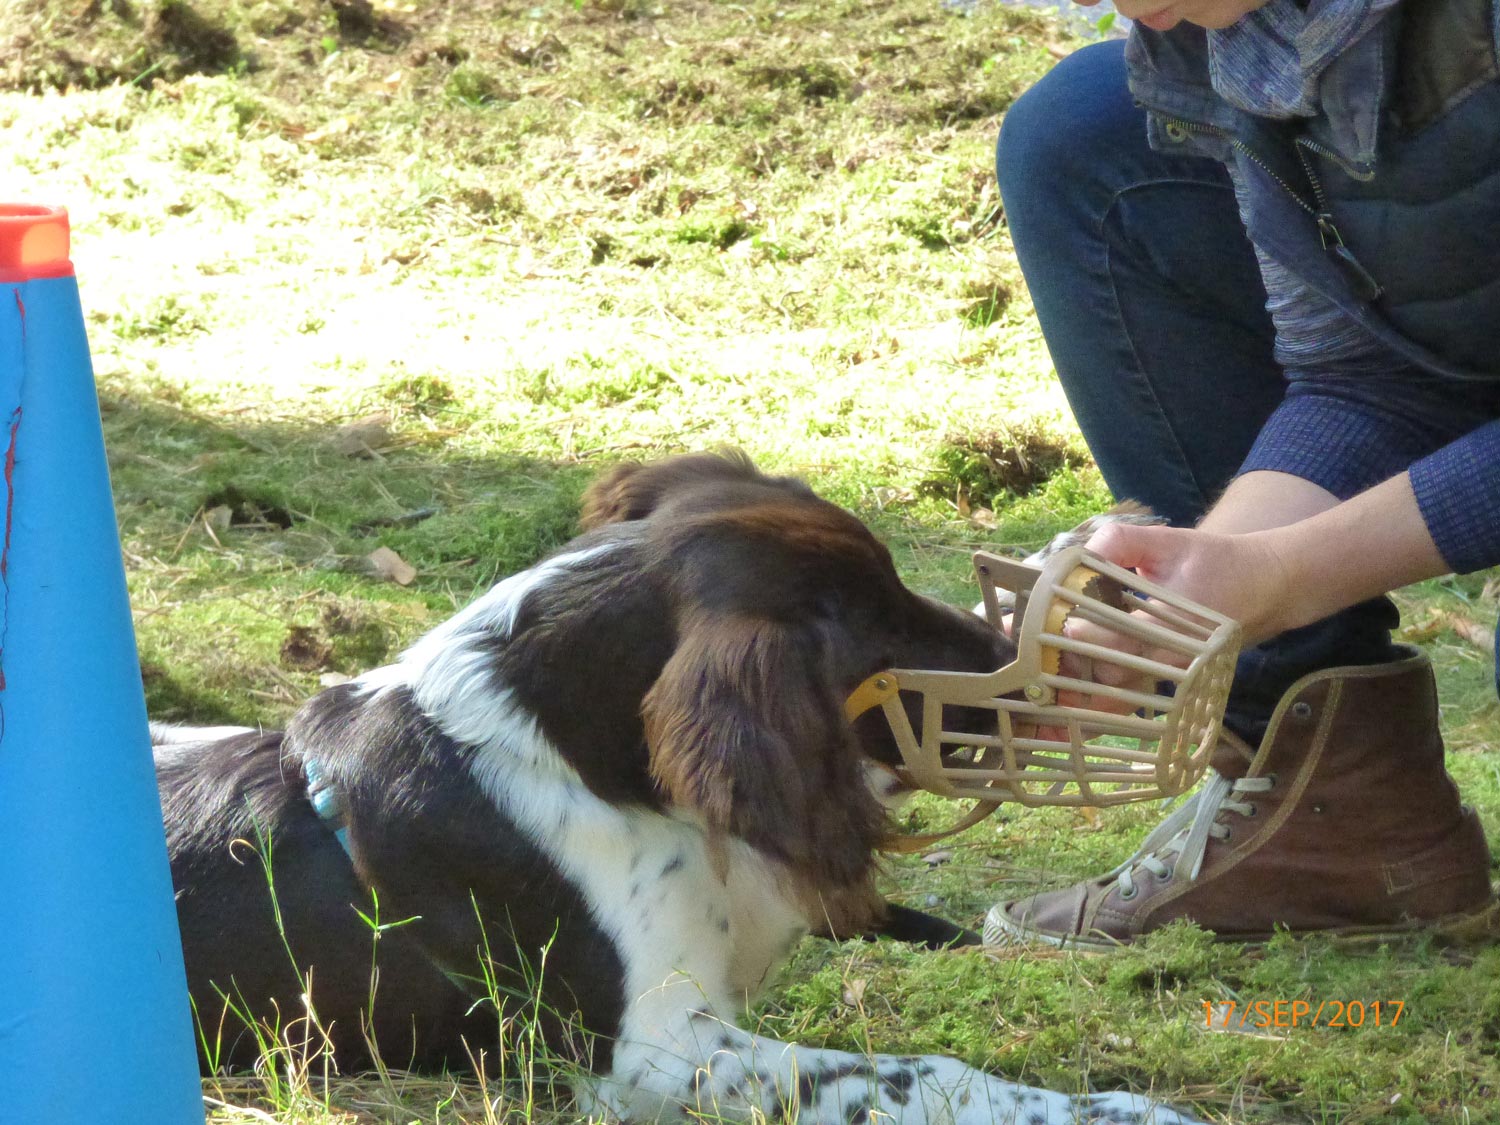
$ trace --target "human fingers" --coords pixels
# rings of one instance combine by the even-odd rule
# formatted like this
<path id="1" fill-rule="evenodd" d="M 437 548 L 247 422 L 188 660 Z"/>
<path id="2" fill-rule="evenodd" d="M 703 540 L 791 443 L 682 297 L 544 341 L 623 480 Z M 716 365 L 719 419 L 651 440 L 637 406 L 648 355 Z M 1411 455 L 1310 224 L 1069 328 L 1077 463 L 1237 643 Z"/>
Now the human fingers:
<path id="1" fill-rule="evenodd" d="M 1288 620 L 1303 591 L 1293 587 L 1287 563 L 1278 549 L 1276 536 L 1269 533 L 1222 534 L 1193 529 L 1112 525 L 1090 538 L 1087 547 L 1109 561 L 1136 571 L 1138 575 L 1241 623 L 1245 644 L 1258 643 L 1299 622 Z"/>
<path id="2" fill-rule="evenodd" d="M 1174 668 L 1185 668 L 1192 660 L 1187 648 L 1152 639 L 1145 630 L 1171 629 L 1158 616 L 1144 607 L 1131 613 L 1131 618 L 1140 622 L 1144 629 L 1139 632 L 1118 629 L 1076 616 L 1066 622 L 1063 631 L 1065 636 L 1081 645 L 1090 646 L 1083 652 L 1095 665 L 1095 680 L 1105 684 L 1124 684 L 1150 678 L 1157 671 L 1151 665 L 1164 665 Z"/>
<path id="3" fill-rule="evenodd" d="M 1092 535 L 1086 543 L 1087 549 L 1107 560 L 1153 581 L 1162 581 L 1178 569 L 1185 554 L 1192 549 L 1191 537 L 1199 533 L 1161 525 L 1146 525 L 1109 522 Z"/>
<path id="4" fill-rule="evenodd" d="M 1130 713 L 1141 705 L 1140 697 L 1151 692 L 1153 679 L 1134 664 L 1135 645 L 1129 638 L 1103 630 L 1089 622 L 1070 623 L 1064 629 L 1064 636 L 1082 641 L 1100 650 L 1092 653 L 1066 652 L 1059 663 L 1059 675 L 1084 686 L 1070 687 L 1059 692 L 1058 703 L 1116 714 Z"/>
<path id="5" fill-rule="evenodd" d="M 1227 536 L 1194 529 L 1118 524 L 1108 525 L 1089 539 L 1087 548 L 1108 561 L 1136 573 L 1139 577 L 1204 605 L 1238 618 L 1262 593 L 1259 576 L 1265 568 L 1256 560 L 1257 549 L 1248 536 Z"/>

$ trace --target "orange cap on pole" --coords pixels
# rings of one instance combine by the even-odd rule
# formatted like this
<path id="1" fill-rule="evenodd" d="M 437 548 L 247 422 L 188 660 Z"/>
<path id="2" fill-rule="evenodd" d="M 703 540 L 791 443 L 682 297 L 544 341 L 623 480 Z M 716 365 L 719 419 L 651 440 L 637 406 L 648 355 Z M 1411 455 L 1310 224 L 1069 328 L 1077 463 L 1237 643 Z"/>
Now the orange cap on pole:
<path id="1" fill-rule="evenodd" d="M 0 202 L 0 283 L 22 282 L 35 279 L 65 277 L 74 274 L 70 256 L 70 230 L 66 208 L 40 205 Z"/>

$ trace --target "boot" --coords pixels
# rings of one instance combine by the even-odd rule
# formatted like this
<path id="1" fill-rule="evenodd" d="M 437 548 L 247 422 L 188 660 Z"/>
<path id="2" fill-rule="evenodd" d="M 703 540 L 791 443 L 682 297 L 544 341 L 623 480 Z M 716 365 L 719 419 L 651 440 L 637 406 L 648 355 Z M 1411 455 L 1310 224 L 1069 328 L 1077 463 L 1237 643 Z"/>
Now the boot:
<path id="1" fill-rule="evenodd" d="M 1475 811 L 1463 805 L 1444 765 L 1434 675 L 1424 653 L 1399 645 L 1400 658 L 1386 664 L 1325 669 L 1302 678 L 1282 697 L 1256 754 L 1238 740 L 1221 742 L 1201 790 L 1151 833 L 1133 857 L 1104 877 L 995 906 L 987 915 L 986 942 L 1038 941 L 1080 948 L 1105 949 L 1127 943 L 1177 918 L 1189 918 L 1224 940 L 1267 940 L 1278 926 L 1295 932 L 1382 933 L 1459 923 L 1491 906 L 1490 855 Z"/>

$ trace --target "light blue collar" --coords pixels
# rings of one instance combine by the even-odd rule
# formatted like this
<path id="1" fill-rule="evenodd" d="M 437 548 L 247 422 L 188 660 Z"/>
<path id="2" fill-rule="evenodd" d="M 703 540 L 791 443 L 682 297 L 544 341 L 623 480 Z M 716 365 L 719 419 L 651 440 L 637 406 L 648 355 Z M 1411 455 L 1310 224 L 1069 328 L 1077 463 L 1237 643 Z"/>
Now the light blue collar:
<path id="1" fill-rule="evenodd" d="M 342 789 L 324 776 L 320 765 L 316 759 L 305 758 L 303 765 L 306 778 L 308 798 L 318 816 L 331 830 L 346 854 L 353 858 L 348 838 L 346 801 Z"/>

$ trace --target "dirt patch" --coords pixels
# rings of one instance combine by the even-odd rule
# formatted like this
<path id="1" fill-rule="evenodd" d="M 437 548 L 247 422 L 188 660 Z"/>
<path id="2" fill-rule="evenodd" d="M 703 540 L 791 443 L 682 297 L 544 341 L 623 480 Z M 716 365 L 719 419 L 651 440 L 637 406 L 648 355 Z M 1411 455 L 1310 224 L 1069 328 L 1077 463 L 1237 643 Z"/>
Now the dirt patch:
<path id="1" fill-rule="evenodd" d="M 294 525 L 293 513 L 275 500 L 265 496 L 250 494 L 234 486 L 230 486 L 216 492 L 204 501 L 202 507 L 206 513 L 222 513 L 223 526 L 252 530 L 284 530 Z"/>
<path id="2" fill-rule="evenodd" d="M 270 67 L 284 73 L 311 66 L 335 50 L 354 48 L 387 54 L 405 46 L 413 37 L 410 27 L 392 13 L 379 10 L 368 0 L 92 0 L 78 9 L 49 0 L 14 0 L 5 12 L 0 51 L 0 88 L 37 92 L 49 89 L 98 89 L 122 82 L 147 88 L 193 75 L 248 73 Z M 430 49 L 440 58 L 446 49 L 440 44 Z"/>
<path id="3" fill-rule="evenodd" d="M 0 88 L 34 91 L 71 88 L 94 89 L 122 82 L 148 87 L 158 81 L 174 81 L 191 74 L 214 74 L 254 65 L 224 15 L 178 0 L 136 6 L 131 0 L 95 0 L 70 14 L 68 10 L 44 0 L 26 0 L 13 6 L 13 15 L 5 21 L 15 29 L 0 44 Z"/>
<path id="4" fill-rule="evenodd" d="M 1009 426 L 948 434 L 935 454 L 937 472 L 923 484 L 928 491 L 986 504 L 998 495 L 1027 496 L 1064 467 L 1075 468 L 1088 463 L 1088 455 L 1071 436 L 1058 434 L 1032 418 Z"/>

